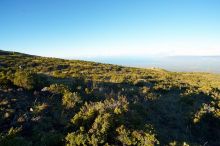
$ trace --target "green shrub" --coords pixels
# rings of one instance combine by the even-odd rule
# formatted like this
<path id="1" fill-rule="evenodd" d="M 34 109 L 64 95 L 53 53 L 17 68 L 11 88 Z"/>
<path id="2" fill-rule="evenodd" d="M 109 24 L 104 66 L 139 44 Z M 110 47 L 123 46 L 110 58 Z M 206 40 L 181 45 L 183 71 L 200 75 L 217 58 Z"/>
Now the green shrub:
<path id="1" fill-rule="evenodd" d="M 66 86 L 62 84 L 53 84 L 48 87 L 48 91 L 49 91 L 56 94 L 64 94 L 64 93 L 69 91 L 69 88 Z"/>
<path id="2" fill-rule="evenodd" d="M 79 145 L 85 146 L 87 145 L 86 142 L 87 144 L 88 134 L 85 134 L 73 132 L 71 133 L 69 133 L 66 137 L 66 139 L 65 137 L 67 144 L 66 142 L 66 146 L 78 146 L 76 145 L 81 146 Z"/>
<path id="3" fill-rule="evenodd" d="M 102 145 L 106 144 L 107 141 L 108 143 L 108 137 L 111 137 L 111 134 L 115 132 L 115 124 L 116 124 L 120 121 L 119 119 L 120 115 L 122 115 L 127 112 L 128 104 L 127 99 L 124 97 L 119 97 L 119 100 L 109 99 L 107 99 L 102 102 L 85 103 L 84 105 L 77 114 L 75 114 L 71 121 L 75 126 L 79 127 L 77 131 L 74 131 L 66 136 L 66 144 L 69 145 Z M 114 137 L 111 138 L 114 139 Z"/>
<path id="4" fill-rule="evenodd" d="M 154 146 L 155 144 L 159 144 L 159 142 L 155 137 L 153 134 L 144 132 L 145 131 L 131 131 L 127 129 L 126 129 L 124 125 L 122 125 L 116 129 L 117 133 L 118 133 L 118 137 L 117 138 L 121 143 L 123 145 L 130 145 L 147 146 Z"/>
<path id="5" fill-rule="evenodd" d="M 62 103 L 67 109 L 72 108 L 76 105 L 76 103 L 80 102 L 81 100 L 81 98 L 77 92 L 71 93 L 73 92 L 66 91 L 63 96 L 62 101 Z"/>
<path id="6" fill-rule="evenodd" d="M 18 86 L 29 90 L 38 89 L 39 89 L 47 85 L 47 81 L 46 77 L 45 77 L 42 75 L 37 74 L 29 71 L 17 71 L 14 76 L 14 84 Z"/>

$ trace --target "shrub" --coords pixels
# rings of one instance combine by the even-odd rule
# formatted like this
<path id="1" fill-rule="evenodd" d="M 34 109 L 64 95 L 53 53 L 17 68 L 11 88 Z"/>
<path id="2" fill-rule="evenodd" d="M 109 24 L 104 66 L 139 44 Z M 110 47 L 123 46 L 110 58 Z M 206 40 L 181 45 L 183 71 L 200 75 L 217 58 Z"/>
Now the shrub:
<path id="1" fill-rule="evenodd" d="M 107 141 L 108 143 L 108 137 L 109 137 L 113 136 L 111 134 L 115 132 L 115 125 L 120 121 L 119 119 L 120 115 L 122 115 L 127 112 L 128 104 L 127 99 L 124 97 L 119 97 L 119 100 L 109 99 L 107 99 L 101 102 L 97 102 L 85 103 L 85 104 L 80 110 L 77 114 L 75 114 L 71 121 L 75 126 L 80 127 L 77 131 L 74 131 L 66 136 L 66 144 L 69 145 L 102 145 L 106 144 Z M 114 139 L 114 137 L 111 138 Z"/>
<path id="2" fill-rule="evenodd" d="M 46 77 L 45 77 L 42 75 L 37 74 L 29 71 L 17 71 L 14 76 L 14 84 L 20 87 L 22 87 L 29 90 L 38 89 L 39 89 L 47 85 L 48 82 L 47 81 Z"/>
<path id="3" fill-rule="evenodd" d="M 79 145 L 86 146 L 87 145 L 86 142 L 87 144 L 88 135 L 86 134 L 84 134 L 72 132 L 73 133 L 69 133 L 66 137 L 67 138 L 65 138 L 67 142 L 66 145 L 67 146 L 74 146 Z"/>
<path id="4" fill-rule="evenodd" d="M 76 103 L 80 102 L 81 98 L 78 94 L 77 92 L 73 92 L 73 93 L 68 91 L 66 92 L 65 92 L 63 96 L 62 103 L 67 109 L 72 108 L 76 105 Z"/>
<path id="5" fill-rule="evenodd" d="M 153 134 L 144 132 L 145 131 L 139 131 L 133 130 L 135 131 L 131 131 L 127 129 L 126 129 L 124 125 L 119 126 L 116 130 L 118 132 L 118 136 L 117 138 L 122 144 L 123 145 L 131 145 L 146 146 L 144 145 L 148 146 L 152 146 L 156 144 L 159 144 L 159 142 L 155 137 Z"/>
<path id="6" fill-rule="evenodd" d="M 48 87 L 48 91 L 49 91 L 56 94 L 64 94 L 64 93 L 69 91 L 69 88 L 66 86 L 62 84 L 53 84 Z"/>

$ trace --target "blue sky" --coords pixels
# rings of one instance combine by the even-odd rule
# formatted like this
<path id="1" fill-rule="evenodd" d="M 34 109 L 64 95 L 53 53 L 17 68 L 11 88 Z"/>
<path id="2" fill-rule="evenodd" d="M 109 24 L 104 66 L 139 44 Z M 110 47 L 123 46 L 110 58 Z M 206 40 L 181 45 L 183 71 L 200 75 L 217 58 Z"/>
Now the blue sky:
<path id="1" fill-rule="evenodd" d="M 220 0 L 58 0 L 0 0 L 0 49 L 22 52 L 36 55 L 72 58 L 101 57 L 142 56 L 158 56 L 181 55 L 220 55 Z"/>

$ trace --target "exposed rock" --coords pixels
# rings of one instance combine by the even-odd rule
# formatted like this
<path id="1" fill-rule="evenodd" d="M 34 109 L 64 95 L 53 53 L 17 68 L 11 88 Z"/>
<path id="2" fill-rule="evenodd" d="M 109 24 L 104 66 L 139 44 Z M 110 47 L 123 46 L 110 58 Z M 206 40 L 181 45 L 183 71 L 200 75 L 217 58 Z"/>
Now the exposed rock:
<path id="1" fill-rule="evenodd" d="M 21 69 L 24 68 L 24 65 L 19 65 L 20 70 Z"/>
<path id="2" fill-rule="evenodd" d="M 11 92 L 14 90 L 11 88 L 10 88 L 6 91 Z"/>
<path id="3" fill-rule="evenodd" d="M 31 118 L 31 121 L 37 122 L 40 121 L 41 117 L 42 116 L 39 116 Z"/>
<path id="4" fill-rule="evenodd" d="M 23 88 L 18 88 L 17 90 L 18 92 L 22 92 L 23 90 Z"/>
<path id="5" fill-rule="evenodd" d="M 43 92 L 44 92 L 48 91 L 48 87 L 44 87 L 44 88 L 40 90 Z"/>
<path id="6" fill-rule="evenodd" d="M 4 115 L 4 118 L 6 118 L 10 117 L 10 115 L 7 111 Z"/>
<path id="7" fill-rule="evenodd" d="M 26 121 L 25 117 L 23 115 L 21 116 L 17 119 L 17 123 L 18 122 L 22 123 Z"/>
<path id="8" fill-rule="evenodd" d="M 33 112 L 33 108 L 30 108 L 30 112 Z"/>

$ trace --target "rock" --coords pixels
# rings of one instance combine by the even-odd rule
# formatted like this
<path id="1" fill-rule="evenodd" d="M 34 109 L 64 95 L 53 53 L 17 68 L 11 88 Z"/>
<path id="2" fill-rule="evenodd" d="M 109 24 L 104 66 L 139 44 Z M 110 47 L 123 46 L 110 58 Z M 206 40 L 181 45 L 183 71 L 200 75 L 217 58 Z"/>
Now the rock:
<path id="1" fill-rule="evenodd" d="M 21 122 L 19 123 L 25 122 L 25 117 L 24 116 L 20 116 L 17 120 L 17 122 Z"/>
<path id="2" fill-rule="evenodd" d="M 19 65 L 19 68 L 22 69 L 24 68 L 24 65 Z"/>
<path id="3" fill-rule="evenodd" d="M 44 88 L 40 90 L 43 92 L 44 92 L 48 91 L 48 87 L 44 87 Z"/>
<path id="4" fill-rule="evenodd" d="M 83 88 L 81 86 L 77 86 L 77 89 L 80 90 Z"/>
<path id="5" fill-rule="evenodd" d="M 8 118 L 10 115 L 7 111 L 4 115 L 4 118 Z"/>
<path id="6" fill-rule="evenodd" d="M 31 118 L 31 121 L 38 122 L 41 118 L 42 117 L 39 116 Z"/>
<path id="7" fill-rule="evenodd" d="M 30 112 L 33 112 L 33 108 L 30 108 Z"/>
<path id="8" fill-rule="evenodd" d="M 13 90 L 14 89 L 10 88 L 9 87 L 8 92 L 12 92 Z"/>
<path id="9" fill-rule="evenodd" d="M 22 92 L 23 90 L 23 88 L 18 88 L 17 90 L 18 92 Z"/>

